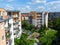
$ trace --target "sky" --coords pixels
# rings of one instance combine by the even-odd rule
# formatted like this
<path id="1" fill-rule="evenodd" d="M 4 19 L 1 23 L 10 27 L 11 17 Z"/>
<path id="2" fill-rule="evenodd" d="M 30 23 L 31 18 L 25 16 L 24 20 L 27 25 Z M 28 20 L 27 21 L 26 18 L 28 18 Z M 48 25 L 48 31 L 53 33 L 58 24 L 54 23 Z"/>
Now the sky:
<path id="1" fill-rule="evenodd" d="M 3 8 L 7 10 L 18 10 L 22 12 L 22 13 L 26 13 L 31 11 L 42 12 L 60 12 L 60 0 L 0 0 L 0 8 Z"/>

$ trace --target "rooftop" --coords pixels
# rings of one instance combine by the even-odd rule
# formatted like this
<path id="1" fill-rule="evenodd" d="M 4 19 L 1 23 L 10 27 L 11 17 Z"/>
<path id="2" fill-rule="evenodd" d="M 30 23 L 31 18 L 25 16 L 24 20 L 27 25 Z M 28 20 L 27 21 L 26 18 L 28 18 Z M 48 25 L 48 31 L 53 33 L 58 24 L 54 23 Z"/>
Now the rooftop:
<path id="1" fill-rule="evenodd" d="M 18 10 L 5 10 L 8 12 L 21 12 Z"/>

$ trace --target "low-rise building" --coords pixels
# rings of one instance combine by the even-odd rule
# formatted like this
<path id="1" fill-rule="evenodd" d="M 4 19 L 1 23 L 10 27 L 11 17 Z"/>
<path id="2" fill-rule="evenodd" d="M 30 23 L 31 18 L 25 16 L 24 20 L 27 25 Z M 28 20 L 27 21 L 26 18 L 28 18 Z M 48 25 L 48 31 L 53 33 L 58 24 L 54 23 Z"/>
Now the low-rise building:
<path id="1" fill-rule="evenodd" d="M 28 22 L 29 17 L 29 13 L 21 13 L 22 19 L 21 17 L 22 22 L 23 20 L 27 20 Z"/>

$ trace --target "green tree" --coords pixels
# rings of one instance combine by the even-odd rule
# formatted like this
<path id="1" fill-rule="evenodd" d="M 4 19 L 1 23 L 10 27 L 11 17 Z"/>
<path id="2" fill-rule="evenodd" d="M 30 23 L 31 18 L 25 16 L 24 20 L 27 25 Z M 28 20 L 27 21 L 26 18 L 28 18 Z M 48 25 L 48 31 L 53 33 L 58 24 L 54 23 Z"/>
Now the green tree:
<path id="1" fill-rule="evenodd" d="M 28 35 L 27 34 L 23 34 L 20 39 L 15 39 L 15 45 L 33 45 L 35 41 L 36 40 L 29 40 L 27 39 Z"/>
<path id="2" fill-rule="evenodd" d="M 52 26 L 53 26 L 53 29 L 57 30 L 57 38 L 55 38 L 59 40 L 56 42 L 60 42 L 60 18 L 56 18 L 52 21 L 53 22 L 49 21 L 49 27 Z"/>
<path id="3" fill-rule="evenodd" d="M 48 30 L 43 31 L 45 32 L 41 32 L 41 36 L 39 40 L 41 40 L 39 41 L 43 43 L 43 45 L 51 45 L 52 41 L 55 40 L 57 31 L 55 30 L 50 29 Z"/>
<path id="4" fill-rule="evenodd" d="M 53 25 L 54 29 L 59 30 L 60 30 L 60 18 L 55 18 L 53 22 Z"/>
<path id="5" fill-rule="evenodd" d="M 26 29 L 27 30 L 32 30 L 34 26 L 31 24 L 30 24 L 25 20 L 23 21 L 22 22 L 22 27 Z"/>
<path id="6" fill-rule="evenodd" d="M 58 31 L 57 36 L 58 41 L 56 42 L 60 42 L 60 18 L 56 18 L 53 23 L 54 25 L 53 24 L 54 28 L 55 29 Z M 60 44 L 59 43 L 59 45 L 60 45 Z"/>
<path id="7" fill-rule="evenodd" d="M 27 26 L 28 24 L 29 23 L 25 20 L 22 21 L 22 26 L 23 28 Z"/>
<path id="8" fill-rule="evenodd" d="M 53 22 L 52 21 L 48 21 L 48 27 L 52 27 L 51 28 L 53 27 Z"/>

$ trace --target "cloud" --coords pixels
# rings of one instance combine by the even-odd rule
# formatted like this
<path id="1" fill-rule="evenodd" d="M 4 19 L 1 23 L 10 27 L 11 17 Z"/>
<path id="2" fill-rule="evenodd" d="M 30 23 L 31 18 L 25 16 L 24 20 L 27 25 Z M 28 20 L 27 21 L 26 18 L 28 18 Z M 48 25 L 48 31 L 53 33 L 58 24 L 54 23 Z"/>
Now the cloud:
<path id="1" fill-rule="evenodd" d="M 43 6 L 39 6 L 36 8 L 36 12 L 38 9 L 39 13 L 41 11 L 45 11 L 45 7 Z"/>
<path id="2" fill-rule="evenodd" d="M 60 1 L 51 1 L 53 2 L 48 2 L 46 5 L 47 11 L 60 11 Z"/>
<path id="3" fill-rule="evenodd" d="M 6 0 L 9 2 L 15 1 L 13 0 Z"/>
<path id="4" fill-rule="evenodd" d="M 60 0 L 50 1 L 50 2 L 47 2 L 47 0 L 32 0 L 32 2 L 28 2 L 28 4 L 31 4 L 32 5 L 32 4 L 35 4 L 38 5 L 38 7 L 36 6 L 36 11 L 49 11 L 52 12 L 52 11 L 60 11 Z M 42 6 L 40 6 L 39 4 L 42 4 Z M 42 3 L 44 3 L 42 4 Z M 43 5 L 43 4 L 45 4 Z"/>
<path id="5" fill-rule="evenodd" d="M 30 9 L 30 6 L 28 5 L 25 7 L 28 9 Z"/>
<path id="6" fill-rule="evenodd" d="M 7 4 L 6 5 L 6 9 L 9 10 L 13 10 L 13 7 L 11 5 Z"/>
<path id="7" fill-rule="evenodd" d="M 3 0 L 0 0 L 1 3 Z"/>
<path id="8" fill-rule="evenodd" d="M 32 4 L 32 2 L 27 2 L 27 4 Z"/>
<path id="9" fill-rule="evenodd" d="M 46 2 L 46 0 L 31 0 L 31 2 L 27 2 L 27 4 L 41 4 L 41 3 L 45 4 Z"/>
<path id="10" fill-rule="evenodd" d="M 60 4 L 60 1 L 51 1 L 53 2 L 49 2 L 46 4 L 53 5 Z"/>
<path id="11" fill-rule="evenodd" d="M 32 0 L 32 3 L 35 4 L 42 3 L 46 3 L 46 0 Z"/>
<path id="12" fill-rule="evenodd" d="M 35 3 L 46 3 L 46 0 L 31 0 Z"/>
<path id="13" fill-rule="evenodd" d="M 27 13 L 28 12 L 26 8 L 21 7 L 17 9 L 19 10 L 23 13 Z"/>
<path id="14" fill-rule="evenodd" d="M 28 5 L 23 6 L 25 7 L 19 7 L 18 10 L 20 10 L 20 11 L 25 13 L 31 11 L 31 7 Z"/>
<path id="15" fill-rule="evenodd" d="M 27 2 L 27 4 L 24 5 L 23 3 L 22 6 L 19 4 L 15 6 L 14 6 L 15 4 L 13 4 L 13 6 L 9 4 L 6 5 L 6 9 L 13 10 L 13 9 L 18 9 L 18 10 L 21 10 L 21 12 L 38 11 L 38 12 L 41 12 L 41 11 L 50 11 L 51 12 L 51 11 L 60 11 L 60 1 L 59 0 L 58 1 L 56 0 L 55 1 L 46 2 L 47 0 L 31 0 L 31 1 Z M 14 0 L 8 0 L 10 2 L 10 1 L 14 1 Z M 30 4 L 30 5 L 29 5 Z M 13 6 L 14 6 L 14 7 Z"/>

